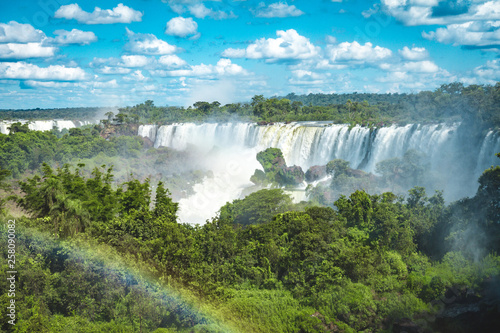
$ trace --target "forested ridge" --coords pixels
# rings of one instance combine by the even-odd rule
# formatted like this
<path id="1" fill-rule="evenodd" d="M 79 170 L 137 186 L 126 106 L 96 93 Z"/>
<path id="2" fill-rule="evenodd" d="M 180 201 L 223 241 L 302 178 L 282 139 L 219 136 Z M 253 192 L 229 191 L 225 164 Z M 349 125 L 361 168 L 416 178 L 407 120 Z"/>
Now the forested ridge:
<path id="1" fill-rule="evenodd" d="M 157 106 L 150 100 L 137 105 L 118 108 L 76 108 L 20 110 L 0 110 L 0 119 L 69 119 L 76 120 L 106 118 L 103 122 L 122 123 L 165 124 L 174 122 L 233 121 L 277 122 L 298 121 L 330 121 L 338 123 L 360 124 L 367 126 L 382 126 L 394 123 L 464 121 L 476 123 L 481 126 L 488 128 L 500 126 L 500 83 L 493 85 L 473 85 L 465 86 L 461 83 L 445 84 L 433 91 L 423 91 L 416 93 L 385 93 L 318 94 L 298 95 L 292 93 L 282 97 L 274 97 L 266 98 L 262 95 L 256 95 L 248 102 L 232 103 L 223 105 L 217 101 L 199 101 L 186 108 L 175 106 Z"/>
<path id="2" fill-rule="evenodd" d="M 96 119 L 98 116 L 103 115 L 107 112 L 116 110 L 116 108 L 94 107 L 81 107 L 77 108 L 59 108 L 39 109 L 41 108 L 23 110 L 19 109 L 14 110 L 10 109 L 6 109 L 0 110 L 0 120 L 17 120 L 21 119 L 32 120 L 48 120 L 57 119 L 80 120 L 89 120 Z"/>
<path id="3" fill-rule="evenodd" d="M 121 108 L 115 121 L 122 122 L 164 124 L 174 122 L 197 121 L 228 121 L 243 120 L 261 122 L 316 121 L 332 121 L 338 123 L 360 124 L 367 126 L 382 126 L 394 123 L 461 121 L 473 122 L 483 127 L 500 127 L 500 82 L 495 85 L 473 85 L 465 86 L 460 83 L 450 83 L 442 86 L 434 91 L 423 91 L 412 94 L 312 94 L 305 96 L 290 94 L 282 98 L 277 97 L 267 98 L 261 95 L 253 96 L 251 103 L 235 103 L 223 105 L 216 101 L 210 102 L 200 101 L 187 108 L 171 107 L 157 107 L 150 101 L 131 107 Z"/>

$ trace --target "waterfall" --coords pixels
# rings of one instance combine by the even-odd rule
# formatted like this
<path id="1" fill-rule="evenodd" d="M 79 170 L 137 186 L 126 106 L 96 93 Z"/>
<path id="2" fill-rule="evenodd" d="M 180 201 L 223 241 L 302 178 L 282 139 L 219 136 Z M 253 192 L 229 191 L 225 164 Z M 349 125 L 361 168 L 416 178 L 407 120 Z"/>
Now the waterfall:
<path id="1" fill-rule="evenodd" d="M 49 131 L 53 129 L 53 128 L 57 128 L 58 130 L 69 129 L 91 124 L 97 124 L 100 122 L 97 120 L 87 120 L 83 121 L 75 120 L 37 120 L 33 121 L 21 120 L 5 120 L 0 122 L 0 133 L 5 134 L 9 134 L 9 128 L 12 123 L 19 122 L 23 124 L 28 123 L 28 129 L 36 131 Z"/>
<path id="2" fill-rule="evenodd" d="M 254 123 L 180 123 L 162 126 L 146 125 L 139 126 L 138 135 L 149 138 L 153 142 L 155 147 L 168 147 L 179 150 L 184 150 L 190 145 L 194 145 L 203 151 L 209 152 L 213 147 L 219 147 L 220 161 L 231 161 L 241 169 L 235 177 L 223 167 L 209 165 L 215 176 L 195 186 L 195 196 L 180 200 L 180 217 L 183 222 L 202 223 L 205 219 L 214 215 L 221 205 L 239 197 L 244 189 L 253 185 L 248 181 L 254 169 L 262 167 L 256 162 L 255 156 L 258 152 L 270 147 L 280 148 L 288 165 L 300 165 L 305 172 L 312 165 L 323 165 L 333 159 L 338 158 L 349 161 L 351 167 L 374 173 L 378 162 L 395 157 L 402 158 L 407 150 L 414 149 L 426 154 L 430 172 L 439 178 L 438 183 L 426 185 L 428 194 L 432 195 L 434 189 L 443 189 L 446 200 L 454 200 L 466 196 L 474 195 L 477 188 L 477 179 L 485 168 L 499 163 L 494 153 L 500 152 L 500 134 L 492 131 L 477 139 L 471 139 L 466 128 L 462 129 L 460 123 L 423 125 L 415 124 L 377 128 L 370 128 L 325 122 L 295 122 L 260 126 Z"/>
<path id="3" fill-rule="evenodd" d="M 155 147 L 168 147 L 182 151 L 190 144 L 206 149 L 231 146 L 261 150 L 271 147 L 281 148 L 288 165 L 300 165 L 304 170 L 313 165 L 324 164 L 333 159 L 338 158 L 349 161 L 352 168 L 359 168 L 368 172 L 375 172 L 377 162 L 396 157 L 402 157 L 406 151 L 413 149 L 424 152 L 431 162 L 431 168 L 439 170 L 452 159 L 460 140 L 458 128 L 460 124 L 448 125 L 444 124 L 424 125 L 412 124 L 404 126 L 393 126 L 374 129 L 357 126 L 351 128 L 347 125 L 329 124 L 322 122 L 298 122 L 288 124 L 280 123 L 264 126 L 251 123 L 230 123 L 222 124 L 212 123 L 198 124 L 190 123 L 166 125 L 165 126 L 143 125 L 139 127 L 138 135 L 149 138 L 153 142 Z M 494 151 L 498 149 L 499 135 L 489 132 L 476 149 L 478 153 L 476 167 L 479 169 L 488 167 L 490 163 L 495 162 Z"/>

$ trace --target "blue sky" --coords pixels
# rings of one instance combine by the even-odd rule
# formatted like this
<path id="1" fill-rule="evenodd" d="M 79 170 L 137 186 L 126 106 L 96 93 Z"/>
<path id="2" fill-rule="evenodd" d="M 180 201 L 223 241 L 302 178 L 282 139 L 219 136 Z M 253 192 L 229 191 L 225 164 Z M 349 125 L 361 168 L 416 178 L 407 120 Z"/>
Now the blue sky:
<path id="1" fill-rule="evenodd" d="M 500 79 L 500 0 L 441 1 L 437 0 L 391 0 L 369 1 L 358 0 L 278 1 L 235 1 L 165 0 L 107 1 L 26 0 L 0 3 L 0 109 L 79 106 L 121 106 L 137 104 L 151 98 L 158 105 L 190 105 L 198 100 L 229 102 L 248 101 L 256 93 L 268 96 L 288 94 L 361 92 L 416 92 L 435 88 L 444 83 L 459 81 L 469 84 L 493 84 Z"/>

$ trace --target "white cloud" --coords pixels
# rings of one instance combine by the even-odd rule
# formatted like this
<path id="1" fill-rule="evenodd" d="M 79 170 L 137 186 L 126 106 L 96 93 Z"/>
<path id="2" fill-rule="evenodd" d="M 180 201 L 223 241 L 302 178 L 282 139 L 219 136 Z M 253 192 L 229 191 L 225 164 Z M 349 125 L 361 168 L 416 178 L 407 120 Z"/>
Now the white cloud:
<path id="1" fill-rule="evenodd" d="M 223 11 L 217 10 L 215 11 L 211 9 L 206 7 L 202 2 L 188 6 L 188 9 L 191 14 L 197 18 L 202 19 L 206 17 L 209 17 L 218 20 L 220 20 L 238 17 L 231 12 L 227 13 Z"/>
<path id="2" fill-rule="evenodd" d="M 199 19 L 203 19 L 207 17 L 218 20 L 229 19 L 238 17 L 231 11 L 227 12 L 223 10 L 216 10 L 206 7 L 203 3 L 203 1 L 197 0 L 163 0 L 163 2 L 167 2 L 172 10 L 176 13 L 181 15 L 187 12 Z M 224 4 L 219 3 L 217 7 L 221 7 Z M 218 2 L 220 1 L 213 1 Z"/>
<path id="3" fill-rule="evenodd" d="M 399 50 L 399 54 L 401 55 L 403 59 L 411 61 L 417 61 L 426 59 L 429 57 L 429 53 L 425 48 L 421 47 L 414 47 L 410 49 L 406 45 L 403 49 Z"/>
<path id="4" fill-rule="evenodd" d="M 143 75 L 141 70 L 136 70 L 129 76 L 124 77 L 123 79 L 126 81 L 137 81 L 141 82 L 144 81 L 148 81 L 148 78 Z"/>
<path id="5" fill-rule="evenodd" d="M 238 58 L 245 57 L 251 59 L 284 60 L 301 59 L 306 59 L 314 57 L 318 55 L 320 51 L 320 48 L 315 46 L 305 37 L 298 34 L 296 30 L 292 29 L 284 31 L 279 29 L 276 33 L 278 37 L 277 39 L 270 38 L 268 39 L 262 38 L 256 41 L 245 49 L 237 49 L 229 48 L 222 52 L 223 57 Z"/>
<path id="6" fill-rule="evenodd" d="M 477 76 L 491 84 L 495 84 L 498 81 L 500 81 L 500 60 L 496 59 L 487 62 L 486 65 L 476 67 L 473 72 Z"/>
<path id="7" fill-rule="evenodd" d="M 118 65 L 118 66 L 125 67 L 142 67 L 146 66 L 152 62 L 152 59 L 142 55 L 124 55 L 122 56 L 121 57 L 121 61 Z"/>
<path id="8" fill-rule="evenodd" d="M 58 44 L 64 44 L 62 45 L 70 44 L 74 44 L 87 45 L 93 42 L 97 42 L 97 36 L 93 32 L 89 31 L 83 31 L 76 29 L 72 29 L 71 31 L 63 30 L 57 30 L 53 33 L 58 36 L 54 38 L 54 42 Z"/>
<path id="9" fill-rule="evenodd" d="M 51 89 L 56 88 L 66 88 L 71 86 L 75 86 L 75 82 L 69 82 L 49 81 L 43 81 L 27 80 L 23 82 L 27 87 L 36 88 L 47 88 Z"/>
<path id="10" fill-rule="evenodd" d="M 500 20 L 500 0 L 477 0 L 472 2 L 460 1 L 419 0 L 381 0 L 386 12 L 404 24 L 409 26 L 420 25 L 441 25 L 456 24 L 471 21 Z M 437 9 L 441 9 L 439 15 L 435 14 Z M 439 5 L 443 7 L 436 7 Z"/>
<path id="11" fill-rule="evenodd" d="M 300 16 L 304 14 L 304 12 L 300 10 L 294 5 L 289 5 L 285 2 L 280 2 L 271 4 L 266 7 L 263 2 L 258 6 L 262 7 L 256 10 L 254 14 L 257 17 L 271 18 L 276 17 L 295 17 Z"/>
<path id="12" fill-rule="evenodd" d="M 116 79 L 112 79 L 114 80 L 104 81 L 95 81 L 91 83 L 92 87 L 95 88 L 118 88 L 119 86 Z"/>
<path id="13" fill-rule="evenodd" d="M 75 3 L 76 4 L 65 5 L 61 6 L 55 13 L 54 17 L 57 18 L 74 19 L 83 24 L 104 24 L 123 23 L 140 22 L 142 19 L 142 13 L 120 3 L 118 6 L 112 9 L 102 9 L 96 6 L 92 13 L 83 11 L 79 5 Z"/>
<path id="14" fill-rule="evenodd" d="M 180 37 L 186 37 L 190 35 L 198 35 L 197 29 L 199 25 L 191 18 L 175 17 L 168 21 L 166 27 L 165 33 L 169 35 Z"/>
<path id="15" fill-rule="evenodd" d="M 163 55 L 172 54 L 180 50 L 175 45 L 171 45 L 164 41 L 159 39 L 153 34 L 149 34 L 135 33 L 130 30 L 126 28 L 129 41 L 125 46 L 125 48 L 132 53 L 140 54 L 153 55 Z"/>
<path id="16" fill-rule="evenodd" d="M 500 21 L 473 22 L 472 21 L 460 24 L 453 24 L 449 25 L 445 28 L 439 28 L 435 31 L 421 33 L 423 37 L 430 40 L 435 40 L 441 43 L 447 44 L 472 46 L 485 47 L 493 45 L 500 45 Z"/>
<path id="17" fill-rule="evenodd" d="M 372 43 L 368 42 L 361 46 L 358 42 L 354 41 L 353 43 L 345 42 L 335 45 L 328 45 L 326 49 L 327 55 L 332 62 L 335 63 L 339 62 L 370 63 L 376 62 L 387 58 L 392 55 L 392 50 L 378 46 L 373 47 Z"/>
<path id="18" fill-rule="evenodd" d="M 331 74 L 329 73 L 319 73 L 308 70 L 299 69 L 291 71 L 292 75 L 288 80 L 289 83 L 293 85 L 319 86 L 323 86 L 327 85 L 327 81 Z"/>
<path id="19" fill-rule="evenodd" d="M 88 76 L 84 70 L 78 67 L 73 68 L 59 65 L 51 65 L 43 68 L 26 62 L 0 62 L 0 78 L 11 79 L 23 79 L 46 80 L 74 81 L 85 80 Z"/>
<path id="20" fill-rule="evenodd" d="M 197 76 L 214 76 L 212 75 L 221 76 L 243 76 L 249 74 L 244 68 L 236 64 L 233 64 L 230 59 L 223 58 L 218 61 L 216 65 L 207 65 L 203 64 L 191 66 L 189 69 L 180 69 L 167 71 L 165 70 L 159 70 L 151 71 L 151 74 L 159 76 L 178 76 L 182 77 Z"/>
<path id="21" fill-rule="evenodd" d="M 46 37 L 44 33 L 40 30 L 36 29 L 29 24 L 21 24 L 15 21 L 11 21 L 8 23 L 0 23 L 0 43 L 21 43 L 40 42 Z"/>
<path id="22" fill-rule="evenodd" d="M 178 68 L 183 67 L 187 65 L 186 61 L 185 61 L 176 55 L 164 55 L 166 56 L 162 56 L 158 59 L 158 63 L 165 66 L 169 68 Z"/>
<path id="23" fill-rule="evenodd" d="M 423 61 L 414 61 L 402 63 L 403 64 L 384 63 L 380 65 L 380 68 L 387 71 L 402 72 L 426 73 L 435 73 L 441 70 L 434 62 L 427 60 Z"/>
<path id="24" fill-rule="evenodd" d="M 110 75 L 119 74 L 127 74 L 131 72 L 131 69 L 129 68 L 118 67 L 110 66 L 104 66 L 94 69 L 98 72 L 102 74 Z"/>
<path id="25" fill-rule="evenodd" d="M 49 57 L 53 57 L 58 48 L 52 47 L 46 47 L 39 43 L 28 43 L 24 44 L 14 43 L 8 43 L 6 44 L 0 44 L 0 59 L 25 59 L 30 58 Z"/>

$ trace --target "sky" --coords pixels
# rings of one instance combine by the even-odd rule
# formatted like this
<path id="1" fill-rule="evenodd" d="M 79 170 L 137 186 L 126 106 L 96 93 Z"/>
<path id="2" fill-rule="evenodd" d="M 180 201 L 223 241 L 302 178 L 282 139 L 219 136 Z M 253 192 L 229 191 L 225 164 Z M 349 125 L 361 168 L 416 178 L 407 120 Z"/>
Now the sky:
<path id="1" fill-rule="evenodd" d="M 18 109 L 89 106 L 126 106 L 153 100 L 156 105 L 190 106 L 196 101 L 247 102 L 255 95 L 282 96 L 289 94 L 371 92 L 409 93 L 434 89 L 445 83 L 458 81 L 467 84 L 494 84 L 500 80 L 500 0 L 464 0 L 452 1 L 430 0 L 389 0 L 371 1 L 357 0 L 277 1 L 225 0 L 213 1 L 191 0 L 107 0 L 101 1 L 22 0 L 0 2 L 0 109 Z"/>

